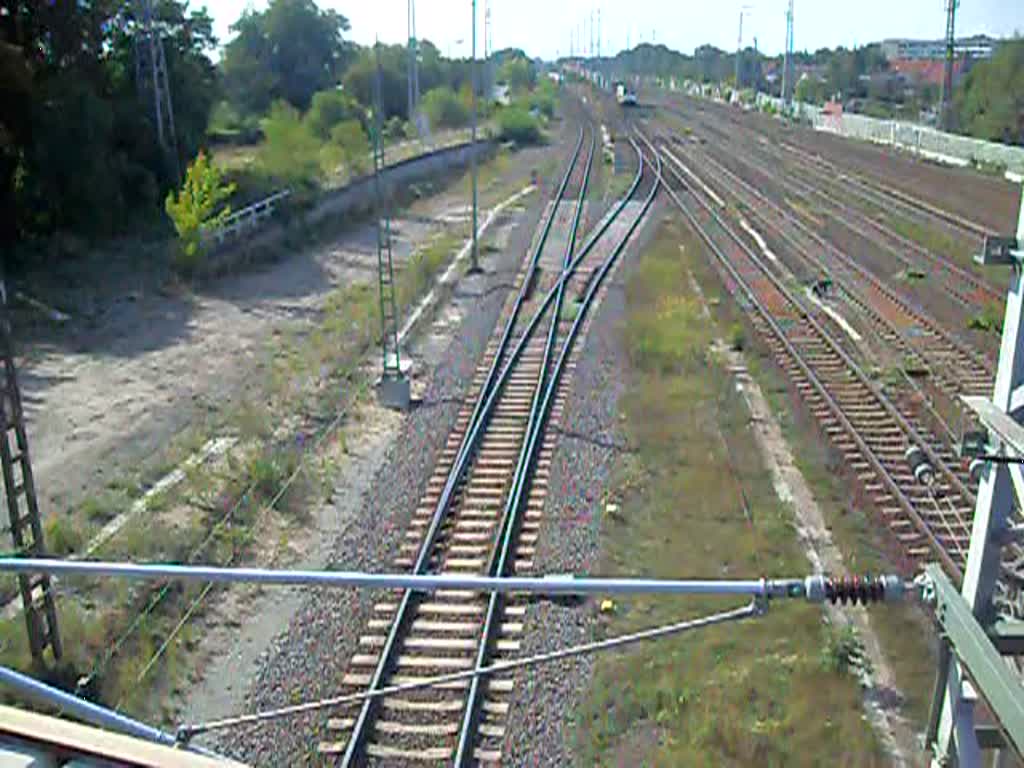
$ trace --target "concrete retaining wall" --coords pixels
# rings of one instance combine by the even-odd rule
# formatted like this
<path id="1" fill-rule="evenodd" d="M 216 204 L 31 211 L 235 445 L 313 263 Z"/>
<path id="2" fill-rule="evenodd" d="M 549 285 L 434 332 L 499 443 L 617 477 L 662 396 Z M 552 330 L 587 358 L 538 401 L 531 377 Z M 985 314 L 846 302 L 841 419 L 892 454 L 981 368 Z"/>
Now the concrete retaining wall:
<path id="1" fill-rule="evenodd" d="M 436 150 L 397 162 L 384 168 L 381 179 L 385 195 L 392 198 L 411 185 L 468 166 L 474 153 L 481 162 L 496 153 L 497 145 L 494 141 L 478 141 L 475 146 L 468 142 Z M 302 214 L 302 221 L 308 225 L 317 225 L 329 218 L 361 219 L 373 210 L 375 198 L 374 177 L 370 174 L 354 179 L 344 186 L 324 193 L 309 211 Z M 284 235 L 284 228 L 280 222 L 273 219 L 246 239 L 232 242 L 210 252 L 205 272 L 220 273 L 252 259 L 255 252 L 273 246 Z"/>

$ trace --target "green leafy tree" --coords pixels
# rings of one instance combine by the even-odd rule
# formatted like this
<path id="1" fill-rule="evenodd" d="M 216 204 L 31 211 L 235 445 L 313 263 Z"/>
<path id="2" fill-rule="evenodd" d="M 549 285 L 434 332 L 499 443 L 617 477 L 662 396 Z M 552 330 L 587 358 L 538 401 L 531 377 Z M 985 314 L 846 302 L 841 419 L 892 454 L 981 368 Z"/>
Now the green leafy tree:
<path id="1" fill-rule="evenodd" d="M 132 10 L 119 0 L 33 3 L 0 0 L 0 217 L 0 237 L 5 242 L 42 236 L 58 231 L 89 237 L 115 234 L 155 220 L 163 193 L 174 184 L 174 166 L 159 148 L 150 110 L 140 107 L 135 75 Z M 190 156 L 202 141 L 217 88 L 214 66 L 207 56 L 214 44 L 211 21 L 205 12 L 190 12 L 182 0 L 157 0 L 154 11 L 160 23 L 174 103 L 178 144 L 184 156 Z"/>
<path id="2" fill-rule="evenodd" d="M 536 72 L 531 62 L 524 58 L 510 58 L 503 63 L 499 71 L 498 82 L 505 83 L 514 91 L 521 91 L 532 87 L 536 81 Z"/>
<path id="3" fill-rule="evenodd" d="M 271 0 L 267 10 L 260 12 L 247 10 L 231 29 L 237 34 L 225 47 L 222 65 L 226 90 L 230 98 L 244 111 L 263 113 L 275 99 L 283 99 L 302 111 L 308 108 L 314 94 L 335 84 L 350 58 L 351 49 L 342 35 L 350 29 L 347 17 L 330 10 L 322 10 L 311 0 Z"/>
<path id="4" fill-rule="evenodd" d="M 988 140 L 1024 145 L 1024 40 L 1016 39 L 1004 43 L 989 60 L 979 62 L 972 68 L 955 94 L 955 105 L 961 129 L 973 136 Z"/>
<path id="5" fill-rule="evenodd" d="M 404 120 L 408 119 L 407 70 L 406 47 L 380 45 L 381 78 L 381 100 L 382 112 L 385 120 L 393 116 L 398 116 Z M 368 47 L 361 50 L 355 61 L 345 74 L 343 81 L 345 90 L 366 107 L 372 107 L 374 100 L 374 84 L 377 70 L 376 57 L 373 47 Z"/>
<path id="6" fill-rule="evenodd" d="M 179 192 L 170 191 L 165 200 L 165 210 L 171 219 L 178 234 L 181 247 L 177 265 L 187 271 L 193 271 L 201 263 L 201 234 L 203 227 L 215 227 L 223 222 L 230 214 L 230 206 L 225 205 L 217 210 L 234 192 L 234 184 L 224 184 L 220 171 L 215 164 L 210 163 L 205 153 L 200 152 L 188 168 L 182 188 Z"/>

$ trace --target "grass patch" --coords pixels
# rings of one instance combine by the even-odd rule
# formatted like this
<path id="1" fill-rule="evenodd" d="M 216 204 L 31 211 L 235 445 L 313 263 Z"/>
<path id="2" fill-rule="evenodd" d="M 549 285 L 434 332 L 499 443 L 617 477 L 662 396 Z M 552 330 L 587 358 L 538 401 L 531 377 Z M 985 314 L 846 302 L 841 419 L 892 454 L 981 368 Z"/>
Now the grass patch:
<path id="1" fill-rule="evenodd" d="M 1004 319 L 1004 307 L 998 302 L 990 301 L 984 305 L 981 312 L 973 316 L 968 321 L 966 326 L 970 329 L 983 331 L 1001 335 Z"/>
<path id="2" fill-rule="evenodd" d="M 664 226 L 629 280 L 623 341 L 630 361 L 629 386 L 621 405 L 629 441 L 638 448 L 615 481 L 623 515 L 603 520 L 604 572 L 669 577 L 744 577 L 764 573 L 804 573 L 808 564 L 793 531 L 791 513 L 779 502 L 748 425 L 749 415 L 720 364 L 708 353 L 711 341 L 725 326 L 709 322 L 701 315 L 699 298 L 692 292 L 679 243 L 697 252 L 676 223 Z M 864 726 L 858 684 L 838 661 L 842 656 L 817 607 L 796 603 L 776 606 L 769 615 L 743 626 L 726 625 L 598 657 L 591 687 L 576 715 L 575 742 L 580 765 L 810 765 L 834 763 L 836 744 L 844 745 L 843 765 L 875 765 L 882 759 L 872 733 Z M 613 634 L 725 609 L 730 603 L 719 598 L 666 599 L 661 597 L 627 600 L 602 617 L 602 632 Z"/>

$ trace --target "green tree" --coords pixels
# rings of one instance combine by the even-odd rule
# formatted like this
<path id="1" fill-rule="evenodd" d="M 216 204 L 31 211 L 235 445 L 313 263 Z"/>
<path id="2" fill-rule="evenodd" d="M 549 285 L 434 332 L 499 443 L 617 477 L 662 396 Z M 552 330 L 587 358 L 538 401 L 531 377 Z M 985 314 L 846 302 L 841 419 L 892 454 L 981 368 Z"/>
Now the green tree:
<path id="1" fill-rule="evenodd" d="M 189 272 L 199 266 L 201 259 L 201 234 L 203 227 L 216 227 L 230 215 L 230 205 L 217 210 L 234 192 L 234 184 L 224 184 L 219 169 L 209 161 L 205 153 L 201 152 L 188 167 L 182 189 L 178 192 L 170 191 L 165 200 L 165 210 L 172 221 L 180 239 L 180 252 L 177 265 Z"/>
<path id="2" fill-rule="evenodd" d="M 141 106 L 134 78 L 134 21 L 121 0 L 39 3 L 0 0 L 0 153 L 0 237 L 5 242 L 48 234 L 56 229 L 90 237 L 112 234 L 154 219 L 164 190 L 173 185 L 173 167 L 158 147 L 150 110 Z M 154 10 L 160 23 L 174 103 L 178 143 L 183 156 L 190 156 L 201 142 L 217 87 L 213 66 L 207 55 L 214 45 L 209 16 L 204 12 L 188 13 L 185 1 L 158 0 Z"/>
<path id="3" fill-rule="evenodd" d="M 532 87 L 536 81 L 536 72 L 531 62 L 524 58 L 510 58 L 502 64 L 498 74 L 497 82 L 506 83 L 514 91 L 525 90 Z"/>
<path id="4" fill-rule="evenodd" d="M 308 108 L 314 93 L 334 85 L 350 57 L 351 49 L 342 35 L 349 30 L 348 20 L 342 15 L 330 10 L 322 10 L 311 0 L 271 0 L 267 10 L 260 12 L 247 10 L 231 28 L 237 35 L 225 46 L 222 66 L 226 90 L 230 98 L 245 111 L 263 113 L 274 100 L 283 99 L 302 111 Z"/>
<path id="5" fill-rule="evenodd" d="M 406 47 L 380 45 L 381 78 L 381 101 L 384 120 L 396 115 L 404 120 L 408 119 L 407 70 Z M 377 70 L 376 57 L 373 47 L 368 47 L 361 50 L 356 59 L 346 73 L 343 80 L 345 91 L 364 105 L 372 107 L 374 100 L 374 84 Z"/>
<path id="6" fill-rule="evenodd" d="M 1024 144 L 1024 39 L 1014 39 L 1003 44 L 989 60 L 978 62 L 968 74 L 955 94 L 955 105 L 961 129 L 974 137 L 1007 143 Z"/>

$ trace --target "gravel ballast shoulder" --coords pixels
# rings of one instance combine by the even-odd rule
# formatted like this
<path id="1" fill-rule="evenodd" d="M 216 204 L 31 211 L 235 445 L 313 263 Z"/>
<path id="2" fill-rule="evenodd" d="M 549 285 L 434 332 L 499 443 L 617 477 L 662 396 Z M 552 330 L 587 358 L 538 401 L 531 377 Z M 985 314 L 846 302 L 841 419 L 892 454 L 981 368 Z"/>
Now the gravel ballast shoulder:
<path id="1" fill-rule="evenodd" d="M 540 573 L 568 572 L 589 574 L 598 566 L 603 499 L 612 482 L 612 473 L 624 449 L 617 422 L 617 401 L 625 389 L 624 356 L 619 331 L 625 307 L 624 284 L 628 269 L 618 268 L 608 282 L 603 298 L 584 339 L 561 422 L 561 430 L 553 456 L 551 477 L 538 546 L 537 566 Z M 573 712 L 588 688 L 594 658 L 584 655 L 523 670 L 517 677 L 515 694 L 506 729 L 505 756 L 507 765 L 571 765 Z M 534 603 L 528 610 L 523 657 L 594 640 L 597 606 L 592 600 L 572 607 L 549 602 Z"/>
<path id="2" fill-rule="evenodd" d="M 393 570 L 392 561 L 408 523 L 448 435 L 502 307 L 543 207 L 535 196 L 527 214 L 519 218 L 502 253 L 487 260 L 485 274 L 461 280 L 451 301 L 461 317 L 448 346 L 439 352 L 420 405 L 407 416 L 369 490 L 362 495 L 356 517 L 336 542 L 330 561 L 335 569 L 375 571 Z M 288 626 L 265 653 L 246 699 L 245 712 L 264 710 L 337 695 L 347 665 L 379 593 L 363 591 L 311 590 Z M 324 711 L 223 731 L 207 743 L 225 754 L 256 765 L 277 766 L 316 761 L 316 746 L 331 711 Z"/>

